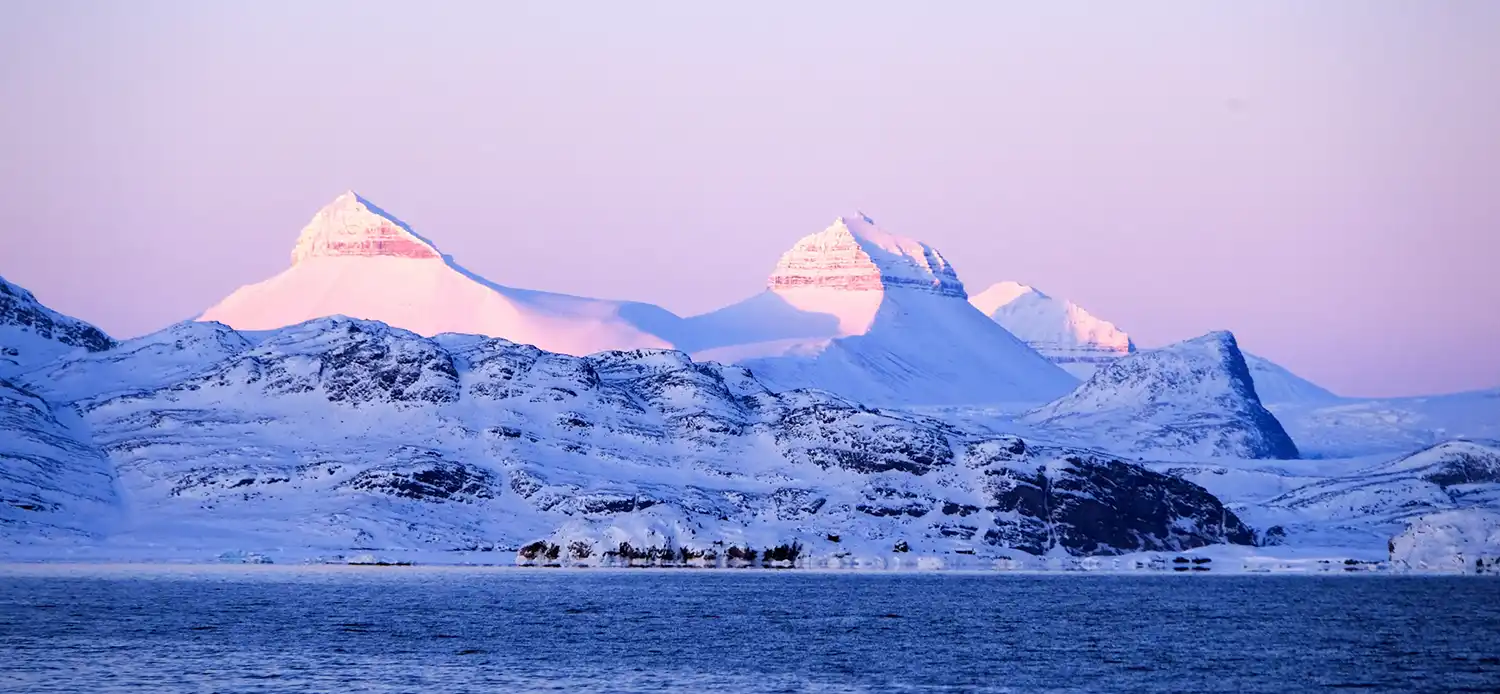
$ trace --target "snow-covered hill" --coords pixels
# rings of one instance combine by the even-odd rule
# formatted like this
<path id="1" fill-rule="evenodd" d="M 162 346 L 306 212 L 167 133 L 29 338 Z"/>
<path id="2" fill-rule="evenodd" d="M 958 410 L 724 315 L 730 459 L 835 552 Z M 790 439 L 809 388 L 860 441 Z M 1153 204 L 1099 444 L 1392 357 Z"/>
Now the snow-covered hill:
<path id="1" fill-rule="evenodd" d="M 862 213 L 839 218 L 824 231 L 804 237 L 780 258 L 764 292 L 737 304 L 686 320 L 679 345 L 699 358 L 736 363 L 747 367 L 774 389 L 822 388 L 862 402 L 886 405 L 1045 401 L 1067 392 L 1077 382 L 967 303 L 963 285 L 950 263 L 938 251 L 923 243 L 886 232 Z"/>
<path id="2" fill-rule="evenodd" d="M 380 321 L 429 336 L 445 332 L 462 332 L 497 336 L 576 356 L 606 349 L 671 346 L 670 332 L 681 319 L 662 308 L 642 303 L 601 300 L 500 286 L 468 271 L 440 253 L 436 246 L 403 222 L 352 192 L 346 192 L 320 211 L 302 231 L 291 254 L 292 266 L 268 280 L 242 287 L 201 315 L 199 320 L 220 322 L 240 330 L 268 330 L 326 316 L 345 315 Z"/>
<path id="3" fill-rule="evenodd" d="M 1115 450 L 1196 457 L 1297 458 L 1297 448 L 1275 417 L 1260 404 L 1249 370 L 1232 334 L 1217 332 L 1165 347 L 1137 352 L 1109 363 L 1071 393 L 1026 415 L 1022 421 L 1066 437 Z"/>
<path id="4" fill-rule="evenodd" d="M 67 518 L 56 510 L 100 503 L 122 516 L 105 527 L 105 545 L 150 553 L 154 547 L 201 557 L 292 548 L 307 552 L 418 549 L 434 551 L 504 549 L 545 537 L 589 535 L 600 552 L 620 541 L 706 549 L 720 543 L 767 546 L 796 541 L 827 556 L 837 553 L 890 554 L 898 545 L 915 552 L 1110 554 L 1138 550 L 1180 550 L 1217 542 L 1250 543 L 1252 532 L 1210 494 L 1194 485 L 1102 453 L 962 430 L 929 418 L 869 408 L 819 391 L 771 392 L 744 368 L 693 361 L 682 352 L 663 350 L 608 351 L 580 358 L 483 336 L 444 334 L 429 338 L 372 321 L 331 316 L 276 330 L 242 333 L 216 323 L 184 323 L 99 353 L 75 355 L 25 373 L 1 401 L 6 441 L 43 441 L 48 447 L 2 482 L 0 494 L 37 520 Z M 12 523 L 4 536 L 15 550 L 37 535 Z"/>
<path id="5" fill-rule="evenodd" d="M 1129 336 L 1110 322 L 1097 318 L 1071 301 L 1051 297 L 1032 287 L 1007 280 L 969 298 L 972 305 L 1043 355 L 1079 379 L 1088 380 L 1099 367 L 1137 350 Z"/>
<path id="6" fill-rule="evenodd" d="M 63 354 L 84 351 L 101 351 L 112 346 L 115 342 L 101 330 L 85 322 L 56 312 L 41 304 L 30 291 L 8 282 L 0 276 L 0 378 L 46 362 Z"/>

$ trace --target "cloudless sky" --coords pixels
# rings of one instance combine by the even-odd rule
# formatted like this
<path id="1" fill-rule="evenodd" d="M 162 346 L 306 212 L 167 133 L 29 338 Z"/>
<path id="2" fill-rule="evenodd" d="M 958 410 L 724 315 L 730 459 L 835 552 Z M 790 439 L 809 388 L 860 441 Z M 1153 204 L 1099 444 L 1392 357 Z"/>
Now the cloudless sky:
<path id="1" fill-rule="evenodd" d="M 235 289 L 282 270 L 299 229 L 319 207 L 350 187 L 407 221 L 466 266 L 500 284 L 657 303 L 687 316 L 758 292 L 781 251 L 842 213 L 861 208 L 891 231 L 930 242 L 953 262 L 972 293 L 1009 278 L 1076 301 L 1151 347 L 1227 327 L 1246 347 L 1344 395 L 1439 393 L 1500 385 L 1500 3 L 1492 0 L 1187 2 L 378 2 L 57 2 L 0 3 L 0 274 L 35 291 L 45 303 L 128 338 L 195 315 Z"/>

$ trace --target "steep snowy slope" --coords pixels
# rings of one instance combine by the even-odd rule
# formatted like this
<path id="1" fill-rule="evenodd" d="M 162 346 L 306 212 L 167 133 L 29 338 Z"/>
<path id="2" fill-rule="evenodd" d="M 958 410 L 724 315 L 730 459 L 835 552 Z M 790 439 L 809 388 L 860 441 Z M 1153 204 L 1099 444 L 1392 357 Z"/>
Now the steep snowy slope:
<path id="1" fill-rule="evenodd" d="M 73 412 L 53 406 L 35 393 L 8 380 L 0 379 L 0 544 L 44 537 L 67 537 L 74 534 L 103 531 L 119 511 L 112 466 L 88 440 L 87 433 L 75 422 Z"/>
<path id="2" fill-rule="evenodd" d="M 1220 542 L 1249 543 L 1251 531 L 1202 488 L 1098 453 L 964 431 L 921 417 L 872 410 L 829 394 L 805 391 L 771 392 L 744 368 L 694 362 L 681 352 L 658 350 L 612 351 L 580 359 L 494 338 L 449 334 L 428 338 L 371 321 L 334 317 L 243 336 L 218 324 L 188 324 L 28 374 L 27 389 L 74 402 L 116 470 L 130 513 L 108 540 L 119 547 L 167 547 L 201 556 L 227 551 L 402 549 L 464 550 L 502 548 L 585 528 L 600 540 L 705 548 L 716 542 L 768 545 L 797 541 L 826 555 L 837 550 L 888 555 L 899 542 L 917 552 L 972 551 L 981 557 L 1016 551 L 1109 554 L 1138 549 L 1184 549 Z"/>
<path id="3" fill-rule="evenodd" d="M 826 230 L 800 239 L 779 261 L 764 293 L 723 309 L 687 319 L 678 345 L 698 358 L 737 363 L 751 369 L 761 381 L 776 389 L 811 387 L 828 390 L 865 403 L 910 405 L 1020 401 L 1041 402 L 1063 394 L 1077 382 L 967 303 L 964 288 L 952 266 L 931 246 L 888 233 L 863 214 L 838 218 Z"/>
<path id="4" fill-rule="evenodd" d="M 1247 366 L 1232 333 L 1217 332 L 1161 348 L 1138 352 L 1111 362 L 1071 393 L 1024 416 L 1023 422 L 1113 450 L 1175 456 L 1266 458 L 1296 458 L 1299 451 L 1274 416 L 1260 404 Z"/>
<path id="5" fill-rule="evenodd" d="M 1029 286 L 1009 281 L 994 285 L 977 295 L 970 297 L 971 304 L 1050 360 L 1078 378 L 1087 380 L 1099 367 L 1137 350 L 1129 336 L 1111 323 L 1097 318 L 1071 301 L 1051 297 Z"/>
<path id="6" fill-rule="evenodd" d="M 1262 402 L 1268 405 L 1278 404 L 1329 404 L 1342 400 L 1339 396 L 1299 376 L 1285 368 L 1269 360 L 1247 352 L 1244 356 L 1255 384 L 1256 391 Z"/>
<path id="7" fill-rule="evenodd" d="M 345 315 L 381 321 L 428 336 L 446 332 L 463 332 L 496 336 L 576 356 L 606 349 L 671 346 L 670 332 L 681 319 L 663 309 L 648 304 L 600 300 L 499 286 L 457 265 L 406 224 L 350 191 L 320 210 L 302 231 L 291 256 L 292 266 L 269 280 L 242 287 L 200 316 L 200 320 L 221 322 L 240 330 L 273 329 L 324 316 Z"/>
<path id="8" fill-rule="evenodd" d="M 39 303 L 32 293 L 0 277 L 0 378 L 44 363 L 63 354 L 78 351 L 98 352 L 107 349 L 114 344 L 113 340 L 99 329 L 87 323 L 56 312 Z"/>

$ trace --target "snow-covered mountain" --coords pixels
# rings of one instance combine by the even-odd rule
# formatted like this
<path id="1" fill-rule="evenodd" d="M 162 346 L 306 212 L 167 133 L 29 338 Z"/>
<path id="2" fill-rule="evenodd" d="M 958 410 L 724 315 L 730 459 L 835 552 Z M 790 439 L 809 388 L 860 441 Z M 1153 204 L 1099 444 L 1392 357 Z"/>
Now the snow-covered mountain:
<path id="1" fill-rule="evenodd" d="M 996 284 L 969 299 L 971 304 L 1043 355 L 1079 379 L 1086 380 L 1100 367 L 1137 350 L 1129 336 L 1110 322 L 1097 318 L 1071 301 L 1052 297 L 1032 287 L 1011 281 Z"/>
<path id="2" fill-rule="evenodd" d="M 1111 323 L 1095 316 L 1071 301 L 1050 296 L 1032 287 L 1011 281 L 996 284 L 969 299 L 973 305 L 1047 358 L 1082 380 L 1090 378 L 1097 369 L 1138 349 L 1129 335 Z M 1324 404 L 1339 401 L 1338 396 L 1267 359 L 1245 352 L 1244 356 L 1255 383 L 1257 394 L 1263 404 Z"/>
<path id="3" fill-rule="evenodd" d="M 102 351 L 114 345 L 114 341 L 95 326 L 57 312 L 41 304 L 30 291 L 13 284 L 0 277 L 0 378 L 48 361 L 66 353 L 81 351 Z"/>
<path id="4" fill-rule="evenodd" d="M 862 402 L 887 405 L 1020 401 L 1041 402 L 1062 395 L 1077 382 L 967 303 L 964 287 L 952 265 L 935 249 L 923 243 L 886 232 L 862 213 L 838 218 L 826 230 L 802 238 L 780 258 L 763 293 L 720 310 L 687 319 L 679 346 L 698 358 L 735 363 L 750 368 L 762 382 L 776 389 L 813 387 L 828 390 Z"/>
<path id="5" fill-rule="evenodd" d="M 4 539 L 16 545 L 35 535 L 9 518 L 23 511 L 36 523 L 101 503 L 120 514 L 99 542 L 125 548 L 169 547 L 198 556 L 293 547 L 319 553 L 374 549 L 485 550 L 565 535 L 602 551 L 620 542 L 704 550 L 718 543 L 766 546 L 795 541 L 823 553 L 889 554 L 898 544 L 915 552 L 1110 554 L 1136 550 L 1180 550 L 1217 542 L 1249 543 L 1253 533 L 1210 494 L 1192 484 L 1097 452 L 963 430 L 919 416 L 876 410 L 818 391 L 771 392 L 744 368 L 692 361 L 685 353 L 666 350 L 608 351 L 580 358 L 483 336 L 444 334 L 428 338 L 377 322 L 331 316 L 276 330 L 242 333 L 217 323 L 184 323 L 99 353 L 78 354 L 27 372 L 0 397 L 6 441 L 42 441 L 48 448 L 0 480 L 0 495 L 11 504 Z"/>
<path id="6" fill-rule="evenodd" d="M 1137 352 L 1109 363 L 1071 393 L 1024 416 L 1026 423 L 1116 450 L 1209 457 L 1224 456 L 1247 458 L 1297 458 L 1297 448 L 1275 417 L 1261 405 L 1247 365 L 1231 332 L 1217 332 L 1165 347 Z"/>
<path id="7" fill-rule="evenodd" d="M 429 336 L 445 332 L 461 332 L 497 336 L 576 356 L 606 349 L 671 346 L 670 332 L 681 319 L 651 304 L 594 299 L 500 286 L 462 268 L 408 225 L 351 191 L 344 193 L 317 213 L 302 231 L 291 254 L 292 266 L 268 280 L 242 287 L 202 314 L 198 320 L 220 322 L 240 330 L 264 330 L 278 328 L 325 316 L 344 315 L 380 321 Z"/>

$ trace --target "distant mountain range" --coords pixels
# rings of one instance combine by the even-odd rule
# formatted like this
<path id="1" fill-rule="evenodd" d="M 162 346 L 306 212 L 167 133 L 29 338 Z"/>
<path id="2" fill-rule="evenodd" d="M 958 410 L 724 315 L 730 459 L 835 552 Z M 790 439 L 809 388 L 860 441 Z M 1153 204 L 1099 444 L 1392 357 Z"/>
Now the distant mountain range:
<path id="1" fill-rule="evenodd" d="M 563 546 L 596 558 L 623 545 L 700 552 L 796 543 L 829 563 L 908 552 L 927 557 L 1089 556 L 1275 542 L 1358 546 L 1399 532 L 1415 515 L 1345 498 L 1383 498 L 1398 488 L 1440 514 L 1492 509 L 1500 498 L 1490 445 L 1445 440 L 1500 435 L 1500 392 L 1380 401 L 1342 399 L 1239 347 L 1232 333 L 1218 332 L 1158 349 L 1138 349 L 1126 332 L 1073 304 L 1017 283 L 1001 283 L 971 298 L 951 263 L 931 245 L 887 232 L 862 212 L 837 218 L 826 230 L 800 238 L 776 263 L 763 292 L 717 311 L 685 318 L 651 305 L 509 288 L 476 276 L 390 214 L 351 191 L 317 213 L 298 238 L 285 272 L 238 290 L 193 321 L 124 343 L 43 305 L 28 291 L 0 279 L 0 552 L 45 559 L 54 548 L 94 548 L 105 557 L 280 551 L 306 555 L 357 550 L 468 552 Z M 1441 528 L 1484 526 L 1443 516 Z"/>

